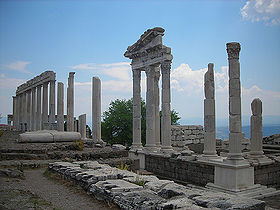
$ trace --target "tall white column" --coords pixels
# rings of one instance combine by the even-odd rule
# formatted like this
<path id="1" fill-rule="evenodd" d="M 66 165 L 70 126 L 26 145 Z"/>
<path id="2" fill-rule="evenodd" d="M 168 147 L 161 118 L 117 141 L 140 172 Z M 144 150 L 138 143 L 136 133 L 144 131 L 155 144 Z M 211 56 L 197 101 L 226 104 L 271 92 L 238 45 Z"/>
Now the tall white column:
<path id="1" fill-rule="evenodd" d="M 51 80 L 53 81 L 50 81 L 50 89 L 49 98 L 50 96 L 49 103 L 49 121 L 51 131 L 53 129 L 53 125 L 55 122 L 55 80 Z"/>
<path id="2" fill-rule="evenodd" d="M 37 87 L 37 102 L 36 106 L 37 104 L 36 115 L 36 130 L 40 130 L 42 129 L 41 124 L 42 126 L 42 120 L 41 105 L 42 107 L 41 102 L 42 104 L 41 99 L 41 92 L 42 86 L 40 85 L 38 86 Z"/>
<path id="3" fill-rule="evenodd" d="M 93 140 L 101 140 L 101 82 L 99 78 L 97 77 L 93 77 L 92 80 L 92 136 Z"/>
<path id="4" fill-rule="evenodd" d="M 17 104 L 16 102 L 17 109 L 16 122 L 16 129 L 17 131 L 21 130 L 21 124 L 20 126 L 21 120 L 21 97 L 22 96 L 18 95 L 16 97 Z"/>
<path id="5" fill-rule="evenodd" d="M 243 160 L 241 149 L 241 140 L 243 137 L 241 131 L 241 97 L 240 76 L 240 72 L 239 53 L 241 49 L 240 44 L 235 42 L 225 44 L 227 48 L 229 67 L 229 132 L 230 130 L 229 137 L 229 149 L 228 160 Z"/>
<path id="6" fill-rule="evenodd" d="M 27 96 L 26 100 L 26 104 L 27 108 L 26 106 L 27 115 L 26 118 L 27 122 L 26 126 L 27 124 L 26 130 L 29 131 L 31 130 L 31 113 L 32 115 L 31 110 L 31 90 L 28 90 L 26 93 L 26 98 Z"/>
<path id="7" fill-rule="evenodd" d="M 69 75 L 68 80 L 67 97 L 67 131 L 74 131 L 74 76 L 75 72 L 70 72 Z"/>
<path id="8" fill-rule="evenodd" d="M 31 114 L 32 112 L 31 117 L 31 130 L 34 131 L 36 130 L 36 89 L 34 86 L 31 91 L 32 97 Z"/>
<path id="9" fill-rule="evenodd" d="M 16 127 L 17 121 L 17 100 L 16 96 L 13 96 L 13 130 L 15 130 L 18 128 Z"/>
<path id="10" fill-rule="evenodd" d="M 23 115 L 22 120 L 23 118 L 22 123 L 23 121 L 22 131 L 27 131 L 27 100 L 26 102 L 27 97 L 27 93 L 25 91 L 23 94 L 22 107 Z"/>
<path id="11" fill-rule="evenodd" d="M 157 147 L 159 147 L 161 146 L 160 139 L 160 118 L 159 101 L 159 85 L 160 73 L 160 69 L 158 66 L 156 69 L 155 75 L 154 88 L 155 98 L 154 96 L 155 104 L 155 143 Z"/>
<path id="12" fill-rule="evenodd" d="M 81 139 L 86 139 L 86 114 L 82 114 L 84 115 L 80 115 L 79 118 L 79 131 L 81 135 Z"/>
<path id="13" fill-rule="evenodd" d="M 64 131 L 64 84 L 62 82 L 58 82 L 57 91 L 57 130 L 60 131 Z"/>
<path id="14" fill-rule="evenodd" d="M 162 81 L 162 112 L 161 129 L 162 147 L 162 151 L 171 151 L 173 150 L 171 144 L 171 121 L 170 102 L 170 77 L 171 65 L 171 61 L 165 61 L 161 63 Z"/>
<path id="15" fill-rule="evenodd" d="M 133 74 L 133 138 L 132 149 L 142 149 L 143 147 L 141 141 L 141 70 L 139 69 L 134 69 L 132 70 Z"/>
<path id="16" fill-rule="evenodd" d="M 146 71 L 147 79 L 147 83 L 146 102 L 146 143 L 145 147 L 152 150 L 156 149 L 155 138 L 155 101 L 154 97 L 155 97 L 155 91 L 154 85 L 155 79 L 155 67 L 153 66 L 147 66 L 145 70 Z"/>
<path id="17" fill-rule="evenodd" d="M 48 82 L 45 82 L 43 85 L 43 94 L 42 111 L 42 127 L 43 131 L 45 129 L 50 129 L 47 127 L 48 121 Z"/>
<path id="18" fill-rule="evenodd" d="M 204 147 L 203 156 L 208 157 L 217 157 L 216 148 L 216 131 L 215 110 L 215 95 L 214 74 L 214 69 L 213 71 L 214 64 L 209 62 L 208 67 L 208 71 L 205 73 L 204 78 L 204 91 L 205 95 L 204 104 L 204 131 L 205 129 L 204 138 Z"/>

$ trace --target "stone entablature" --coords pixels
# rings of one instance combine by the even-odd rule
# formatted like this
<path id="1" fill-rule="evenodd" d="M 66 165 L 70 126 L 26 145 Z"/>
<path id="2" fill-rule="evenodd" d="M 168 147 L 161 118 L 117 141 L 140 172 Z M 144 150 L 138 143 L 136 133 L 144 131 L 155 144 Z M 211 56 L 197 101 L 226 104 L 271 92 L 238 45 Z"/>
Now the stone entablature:
<path id="1" fill-rule="evenodd" d="M 52 71 L 46 71 L 44 72 L 38 76 L 37 76 L 23 84 L 18 87 L 17 86 L 16 95 L 17 95 L 21 94 L 38 86 L 42 85 L 47 82 L 54 81 L 55 81 L 56 77 L 56 74 Z"/>

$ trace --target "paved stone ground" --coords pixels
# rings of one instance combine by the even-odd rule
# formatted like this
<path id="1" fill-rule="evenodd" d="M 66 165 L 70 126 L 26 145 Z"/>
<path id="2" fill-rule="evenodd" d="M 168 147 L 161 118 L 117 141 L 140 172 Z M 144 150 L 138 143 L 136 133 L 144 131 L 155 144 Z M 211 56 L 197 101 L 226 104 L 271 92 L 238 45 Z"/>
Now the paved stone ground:
<path id="1" fill-rule="evenodd" d="M 46 168 L 40 168 L 42 169 L 28 170 L 24 171 L 25 179 L 7 178 L 0 177 L 0 209 L 57 209 L 57 210 L 61 209 L 74 210 L 81 209 L 85 210 L 90 209 L 119 209 L 114 206 L 110 206 L 106 203 L 97 200 L 76 186 L 71 185 L 67 182 L 51 179 L 46 178 L 43 174 Z"/>

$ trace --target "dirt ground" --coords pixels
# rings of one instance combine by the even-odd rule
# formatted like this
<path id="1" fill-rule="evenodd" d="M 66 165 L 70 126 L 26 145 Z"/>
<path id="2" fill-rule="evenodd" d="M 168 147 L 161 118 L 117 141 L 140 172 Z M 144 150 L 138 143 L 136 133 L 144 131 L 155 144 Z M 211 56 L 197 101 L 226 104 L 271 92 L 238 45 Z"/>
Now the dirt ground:
<path id="1" fill-rule="evenodd" d="M 93 196 L 88 194 L 84 191 L 73 185 L 69 182 L 49 177 L 44 174 L 46 168 L 37 169 L 29 170 L 24 171 L 24 179 L 12 178 L 8 178 L 0 177 L 0 209 L 44 209 L 60 210 L 64 209 L 71 210 L 75 210 L 80 209 L 87 210 L 94 209 L 92 210 L 109 209 L 119 209 L 115 206 L 110 205 L 102 201 L 96 200 Z"/>

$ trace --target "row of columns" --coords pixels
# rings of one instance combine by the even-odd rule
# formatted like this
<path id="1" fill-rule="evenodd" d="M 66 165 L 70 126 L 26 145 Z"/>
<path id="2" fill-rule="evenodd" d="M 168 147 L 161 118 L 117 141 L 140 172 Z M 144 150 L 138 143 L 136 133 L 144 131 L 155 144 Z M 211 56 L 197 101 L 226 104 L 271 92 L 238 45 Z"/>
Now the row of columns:
<path id="1" fill-rule="evenodd" d="M 146 107 L 146 148 L 152 150 L 158 149 L 160 146 L 163 151 L 172 151 L 171 142 L 171 127 L 170 104 L 170 79 L 171 61 L 165 61 L 160 64 L 146 66 L 144 70 L 145 70 L 147 77 Z M 141 136 L 141 69 L 133 69 L 133 140 L 132 149 L 142 149 Z M 159 84 L 160 72 L 162 76 L 162 116 L 161 125 L 160 124 L 159 103 Z M 162 140 L 160 145 L 160 135 Z M 160 126 L 161 126 L 161 136 L 160 133 Z"/>

